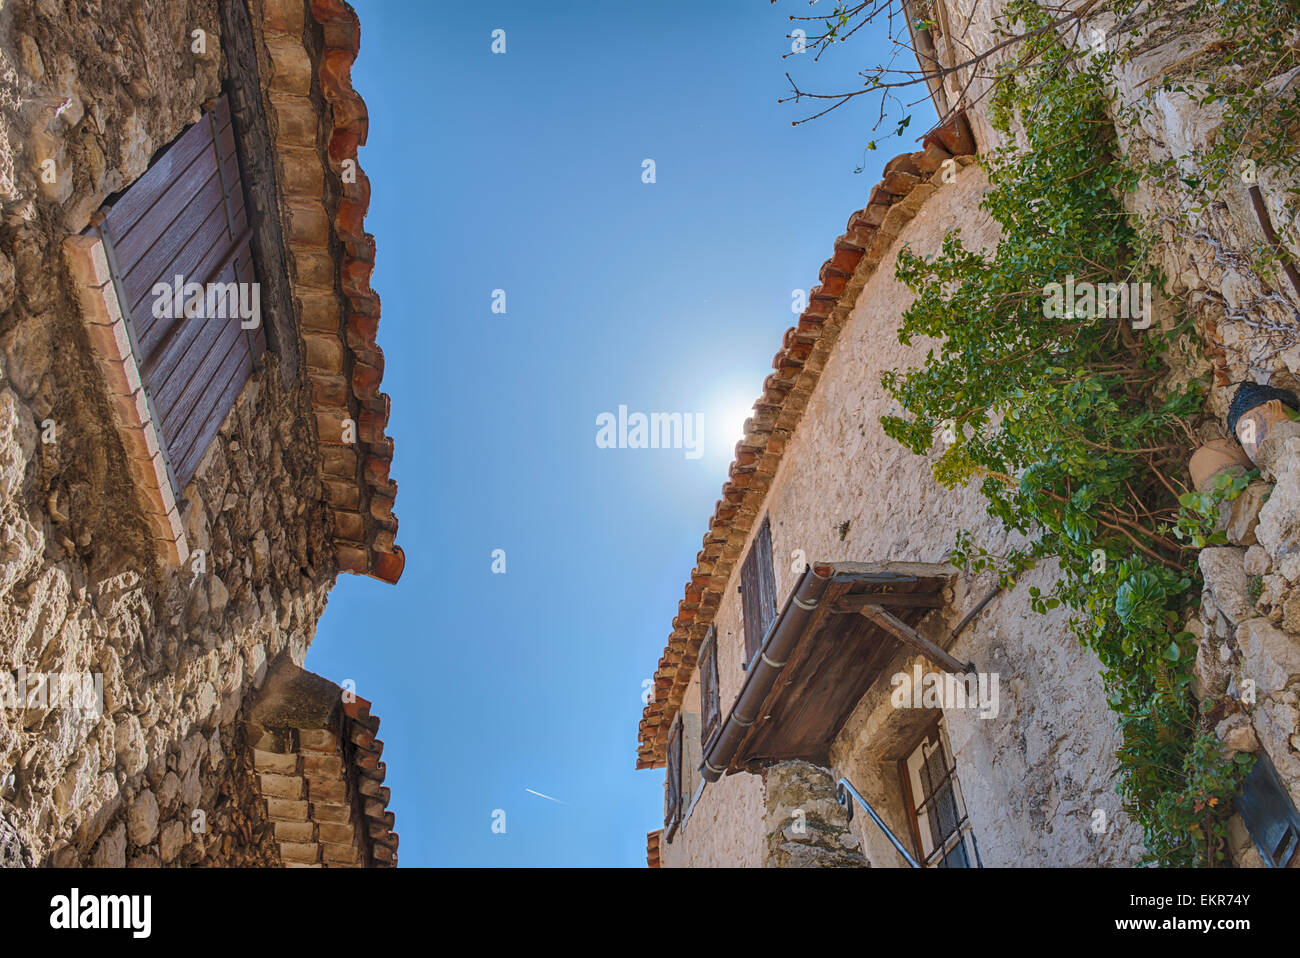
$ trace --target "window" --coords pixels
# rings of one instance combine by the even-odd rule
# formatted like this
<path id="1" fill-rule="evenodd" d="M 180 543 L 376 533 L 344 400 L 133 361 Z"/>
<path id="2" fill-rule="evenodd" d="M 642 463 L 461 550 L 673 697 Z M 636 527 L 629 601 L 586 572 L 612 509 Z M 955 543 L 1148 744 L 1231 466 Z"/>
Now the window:
<path id="1" fill-rule="evenodd" d="M 1262 857 L 1270 867 L 1287 867 L 1295 856 L 1300 842 L 1300 817 L 1274 767 L 1266 755 L 1261 753 L 1235 801 L 1236 808 Z"/>
<path id="2" fill-rule="evenodd" d="M 170 515 L 265 347 L 260 298 L 249 245 L 251 234 L 228 103 L 222 98 L 165 150 L 136 182 L 101 212 L 85 235 L 71 238 L 67 246 L 77 279 L 84 317 L 106 381 L 132 472 L 152 514 Z M 170 524 L 154 521 L 154 539 L 182 538 L 174 515 Z"/>
<path id="3" fill-rule="evenodd" d="M 918 857 L 923 867 L 954 868 L 981 867 L 977 845 L 967 817 L 955 766 L 941 722 L 937 722 L 923 737 L 911 754 L 901 763 L 904 790 L 914 839 L 920 853 Z"/>
<path id="4" fill-rule="evenodd" d="M 749 553 L 742 567 L 740 585 L 745 644 L 745 668 L 749 665 L 760 648 L 766 632 L 776 615 L 776 591 L 772 558 L 772 549 L 769 519 L 765 517 L 754 539 Z"/>
<path id="5" fill-rule="evenodd" d="M 720 723 L 720 693 L 718 683 L 718 672 L 716 646 L 716 625 L 712 625 L 701 649 L 699 665 L 701 708 L 701 746 L 707 742 Z"/>
<path id="6" fill-rule="evenodd" d="M 682 800 L 682 738 L 683 732 L 681 719 L 679 714 L 675 719 L 669 734 L 666 758 L 667 769 L 666 784 L 665 839 L 670 842 L 675 834 L 683 813 Z"/>
<path id="7" fill-rule="evenodd" d="M 165 154 L 107 210 L 97 230 L 104 241 L 140 373 L 179 492 L 185 487 L 265 346 L 260 320 L 260 296 L 249 249 L 250 231 L 228 105 L 224 97 L 170 146 Z"/>

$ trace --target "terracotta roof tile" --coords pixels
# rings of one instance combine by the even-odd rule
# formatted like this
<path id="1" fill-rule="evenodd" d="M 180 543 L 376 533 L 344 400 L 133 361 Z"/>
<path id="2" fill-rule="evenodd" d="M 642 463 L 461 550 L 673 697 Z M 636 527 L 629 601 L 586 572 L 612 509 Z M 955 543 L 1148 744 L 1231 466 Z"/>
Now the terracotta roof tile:
<path id="1" fill-rule="evenodd" d="M 396 816 L 387 808 L 391 791 L 382 785 L 387 769 L 381 758 L 384 743 L 376 738 L 381 720 L 370 713 L 371 703 L 294 664 L 283 655 L 269 672 L 265 685 L 246 711 L 246 727 L 252 747 L 253 764 L 284 863 L 330 867 L 394 867 L 397 862 L 398 835 L 393 831 Z"/>
<path id="2" fill-rule="evenodd" d="M 654 694 L 639 723 L 637 768 L 659 768 L 665 764 L 668 731 L 694 670 L 699 647 L 721 602 L 721 597 L 786 448 L 786 441 L 796 427 L 842 325 L 855 304 L 861 289 L 899 230 L 935 187 L 928 181 L 949 157 L 967 158 L 976 147 L 964 114 L 924 136 L 921 151 L 901 155 L 887 163 L 883 180 L 870 191 L 868 205 L 849 216 L 845 233 L 835 241 L 833 254 L 819 270 L 820 285 L 810 290 L 808 307 L 784 337 L 750 418 L 715 509 L 654 678 Z M 658 862 L 658 832 L 648 835 Z"/>
<path id="3" fill-rule="evenodd" d="M 310 0 L 310 23 L 295 9 L 296 3 L 277 0 L 266 3 L 262 27 L 273 69 L 267 97 L 278 122 L 277 149 L 282 158 L 285 230 L 295 277 L 294 293 L 301 303 L 306 363 L 320 444 L 344 444 L 347 424 L 353 424 L 358 454 L 346 473 L 343 460 L 322 458 L 322 472 L 335 525 L 335 552 L 340 569 L 396 583 L 404 568 L 404 552 L 395 543 L 398 521 L 391 511 L 397 487 L 387 475 L 393 455 L 393 441 L 385 435 L 390 411 L 390 398 L 380 391 L 385 359 L 377 341 L 381 299 L 369 286 L 375 260 L 375 239 L 363 229 L 371 193 L 370 181 L 358 164 L 357 151 L 366 141 L 369 121 L 365 103 L 352 87 L 350 72 L 360 46 L 360 25 L 354 9 L 342 0 Z M 303 79 L 314 80 L 325 108 L 318 119 Z M 326 144 L 312 165 L 304 164 L 302 144 Z M 342 480 L 355 488 L 349 494 L 334 480 Z M 322 43 L 318 48 L 312 34 L 318 26 Z M 324 201 L 320 184 L 326 183 Z"/>

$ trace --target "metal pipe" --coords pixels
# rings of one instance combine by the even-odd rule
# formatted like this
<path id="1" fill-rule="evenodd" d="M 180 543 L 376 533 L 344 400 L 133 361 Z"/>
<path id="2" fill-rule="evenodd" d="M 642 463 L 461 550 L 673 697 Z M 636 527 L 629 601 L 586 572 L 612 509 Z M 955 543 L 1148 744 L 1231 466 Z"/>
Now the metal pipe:
<path id="1" fill-rule="evenodd" d="M 787 599 L 785 605 L 764 640 L 745 678 L 740 691 L 722 727 L 706 748 L 700 768 L 703 778 L 709 782 L 717 782 L 727 770 L 744 736 L 757 719 L 763 702 L 774 685 L 787 658 L 816 609 L 832 578 L 829 565 L 821 567 L 826 574 L 809 565 Z"/>
<path id="2" fill-rule="evenodd" d="M 850 823 L 853 816 L 853 807 L 850 796 L 857 801 L 868 814 L 911 868 L 919 868 L 920 866 L 871 806 L 846 778 L 840 778 L 837 783 L 836 790 L 836 800 L 846 810 Z"/>
<path id="3" fill-rule="evenodd" d="M 1279 258 L 1294 289 L 1300 295 L 1300 274 L 1288 251 L 1280 242 L 1268 212 L 1267 205 L 1257 184 L 1249 187 L 1249 193 L 1254 211 L 1267 240 Z"/>
<path id="4" fill-rule="evenodd" d="M 973 608 L 967 613 L 949 635 L 946 644 L 950 648 L 956 639 L 983 610 L 1003 589 L 1002 585 L 998 585 L 992 590 Z"/>

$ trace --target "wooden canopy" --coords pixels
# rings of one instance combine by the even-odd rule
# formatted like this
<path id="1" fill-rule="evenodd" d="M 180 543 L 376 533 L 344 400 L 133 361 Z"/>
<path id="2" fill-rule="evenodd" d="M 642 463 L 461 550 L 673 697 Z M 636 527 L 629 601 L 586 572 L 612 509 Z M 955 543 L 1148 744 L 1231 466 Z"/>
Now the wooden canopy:
<path id="1" fill-rule="evenodd" d="M 705 750 L 714 766 L 728 773 L 754 771 L 778 761 L 800 760 L 829 765 L 829 748 L 855 707 L 904 643 L 930 658 L 939 667 L 955 673 L 969 668 L 912 629 L 926 614 L 944 604 L 943 591 L 955 574 L 950 565 L 911 563 L 818 563 L 813 568 L 830 579 L 814 609 L 781 652 L 775 675 L 762 676 L 762 667 L 750 671 L 717 739 L 730 723 L 737 723 L 736 707 L 746 696 L 746 687 L 755 682 L 772 683 L 730 756 L 717 754 L 712 742 Z M 780 631 L 779 621 L 768 634 L 764 653 Z"/>

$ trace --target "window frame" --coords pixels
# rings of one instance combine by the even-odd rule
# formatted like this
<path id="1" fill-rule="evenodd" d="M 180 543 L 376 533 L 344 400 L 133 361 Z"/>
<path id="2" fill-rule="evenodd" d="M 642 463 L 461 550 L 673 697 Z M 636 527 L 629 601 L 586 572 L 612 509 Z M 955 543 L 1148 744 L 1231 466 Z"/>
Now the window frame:
<path id="1" fill-rule="evenodd" d="M 188 504 L 184 491 L 218 436 L 221 425 L 260 366 L 267 345 L 262 320 L 259 269 L 251 244 L 252 218 L 228 93 L 204 104 L 204 114 L 155 155 L 144 172 L 97 210 L 85 231 L 65 237 L 63 244 L 95 366 L 99 366 L 130 481 L 139 499 L 146 532 L 164 565 L 184 564 L 189 551 L 182 515 Z M 245 292 L 253 294 L 251 315 L 244 316 Z M 197 317 L 185 305 L 202 299 Z"/>
<path id="2" fill-rule="evenodd" d="M 946 868 L 945 859 L 948 853 L 944 851 L 955 835 L 963 846 L 968 835 L 971 845 L 966 851 L 968 867 L 983 868 L 978 845 L 965 803 L 956 762 L 943 725 L 942 716 L 937 716 L 913 741 L 897 762 L 897 766 L 905 801 L 908 824 L 914 846 L 914 856 L 923 868 Z M 928 854 L 920 825 L 919 810 L 908 762 L 927 741 L 939 743 L 945 757 L 945 781 L 951 781 L 954 794 L 954 804 L 958 814 L 954 830 Z M 932 802 L 935 795 L 925 797 L 924 803 Z"/>
<path id="3" fill-rule="evenodd" d="M 262 286 L 251 247 L 254 211 L 249 204 L 228 92 L 206 104 L 201 118 L 180 133 L 150 161 L 149 167 L 97 213 L 90 231 L 102 244 L 149 416 L 154 425 L 175 500 L 183 506 L 183 491 L 195 474 L 220 425 L 259 366 L 267 346 L 260 308 L 254 325 L 247 326 L 236 316 L 213 318 L 205 313 L 217 285 Z M 218 222 L 217 240 L 201 254 L 192 272 L 181 277 L 204 288 L 205 308 L 198 317 L 171 316 L 163 320 L 140 316 L 154 308 L 152 291 L 135 303 L 127 291 L 127 279 L 139 284 L 138 269 L 149 287 L 172 283 L 178 259 L 189 254 L 191 244 L 201 240 L 205 226 L 215 216 Z M 150 284 L 149 253 L 131 258 L 129 269 L 118 262 L 117 246 L 125 240 L 138 247 L 142 235 L 150 250 L 178 232 L 183 238 Z M 206 164 L 211 149 L 213 172 L 167 223 L 153 224 L 158 209 L 165 214 L 176 200 L 173 191 L 184 189 L 191 170 Z M 208 340 L 200 332 L 187 339 L 186 324 L 236 322 L 240 329 L 230 334 L 217 331 Z M 158 182 L 147 181 L 150 173 L 191 149 L 198 143 L 196 156 L 171 170 Z M 113 213 L 131 206 L 133 191 L 143 189 L 148 204 L 119 223 Z M 193 207 L 207 191 L 220 197 L 201 222 Z M 144 341 L 142 321 L 148 324 L 149 343 Z M 222 156 L 228 140 L 233 152 Z"/>

